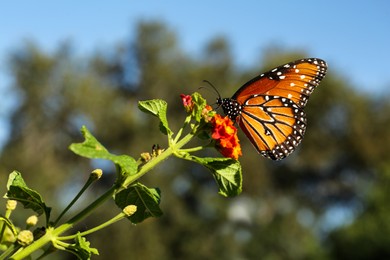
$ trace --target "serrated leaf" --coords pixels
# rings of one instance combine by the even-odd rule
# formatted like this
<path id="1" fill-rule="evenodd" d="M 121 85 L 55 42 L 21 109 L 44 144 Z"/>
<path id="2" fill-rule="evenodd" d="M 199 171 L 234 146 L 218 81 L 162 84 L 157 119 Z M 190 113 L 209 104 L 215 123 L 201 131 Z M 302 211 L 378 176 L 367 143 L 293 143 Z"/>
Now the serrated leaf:
<path id="1" fill-rule="evenodd" d="M 90 242 L 88 241 L 78 233 L 75 239 L 75 244 L 69 246 L 65 248 L 66 250 L 67 251 L 77 256 L 78 258 L 79 259 L 84 260 L 91 259 L 91 254 L 99 255 L 98 250 L 95 248 L 91 248 L 90 246 Z"/>
<path id="2" fill-rule="evenodd" d="M 204 166 L 209 169 L 212 173 L 214 178 L 217 183 L 219 190 L 219 194 L 228 197 L 235 196 L 241 193 L 242 189 L 242 169 L 239 161 L 233 159 L 227 158 L 200 158 L 195 156 L 191 156 L 192 160 Z"/>
<path id="3" fill-rule="evenodd" d="M 28 188 L 22 177 L 20 172 L 13 171 L 9 176 L 7 183 L 7 188 L 8 190 L 4 197 L 8 199 L 15 200 L 23 204 L 24 208 L 32 209 L 39 215 L 45 213 L 46 217 L 46 220 L 48 220 L 50 216 L 51 208 L 46 206 L 40 194 L 32 189 Z"/>
<path id="4" fill-rule="evenodd" d="M 160 131 L 165 134 L 171 134 L 171 131 L 168 125 L 168 121 L 166 116 L 167 110 L 167 105 L 166 101 L 159 99 L 152 99 L 154 100 L 140 101 L 138 102 L 138 106 L 140 110 L 144 112 L 155 116 L 159 118 L 160 122 Z"/>
<path id="5" fill-rule="evenodd" d="M 137 211 L 132 215 L 127 218 L 133 223 L 139 223 L 147 218 L 152 217 L 158 217 L 163 214 L 159 206 L 160 202 L 160 190 L 153 188 L 149 188 L 144 185 L 140 183 L 136 183 L 121 191 L 115 195 L 115 204 L 122 209 L 129 205 L 137 205 Z"/>
<path id="6" fill-rule="evenodd" d="M 92 159 L 104 159 L 109 160 L 119 167 L 120 173 L 122 176 L 126 176 L 134 174 L 137 172 L 137 164 L 134 158 L 127 155 L 118 155 L 112 154 L 102 145 L 96 139 L 84 125 L 81 130 L 81 131 L 85 139 L 83 143 L 75 143 L 70 145 L 69 149 L 75 153 L 81 156 Z"/>

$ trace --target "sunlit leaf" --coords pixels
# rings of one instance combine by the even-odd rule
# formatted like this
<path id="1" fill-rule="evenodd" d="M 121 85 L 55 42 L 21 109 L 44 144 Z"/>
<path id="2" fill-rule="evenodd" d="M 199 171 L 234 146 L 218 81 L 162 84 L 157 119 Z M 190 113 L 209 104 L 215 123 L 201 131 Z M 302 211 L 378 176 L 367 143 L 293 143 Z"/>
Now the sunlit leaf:
<path id="1" fill-rule="evenodd" d="M 166 118 L 167 109 L 167 105 L 166 101 L 158 99 L 152 99 L 154 100 L 140 101 L 139 100 L 138 106 L 140 110 L 144 112 L 155 116 L 159 118 L 160 122 L 160 131 L 166 135 L 171 133 L 171 131 L 168 125 L 167 116 Z"/>
<path id="2" fill-rule="evenodd" d="M 14 170 L 9 176 L 7 184 L 7 188 L 8 190 L 4 198 L 15 200 L 21 203 L 26 208 L 31 209 L 39 215 L 45 213 L 46 217 L 46 220 L 48 220 L 50 216 L 51 208 L 46 206 L 40 194 L 34 190 L 29 188 L 24 181 L 20 173 Z"/>
<path id="3" fill-rule="evenodd" d="M 213 176 L 217 183 L 220 194 L 227 197 L 235 196 L 241 193 L 242 189 L 242 170 L 239 161 L 233 159 L 227 158 L 202 158 L 191 156 L 192 160 L 206 167 L 212 172 Z"/>
<path id="4" fill-rule="evenodd" d="M 194 105 L 193 109 L 192 114 L 197 122 L 200 122 L 202 115 L 203 110 L 207 104 L 206 100 L 198 93 L 196 92 L 192 94 L 192 98 Z"/>
<path id="5" fill-rule="evenodd" d="M 141 222 L 147 218 L 152 217 L 158 217 L 163 214 L 159 206 L 160 202 L 160 190 L 153 188 L 149 188 L 139 182 L 130 186 L 126 189 L 116 194 L 115 199 L 116 204 L 122 209 L 129 205 L 137 205 L 137 210 L 132 216 L 128 217 L 132 223 L 137 223 Z"/>
<path id="6" fill-rule="evenodd" d="M 116 155 L 112 154 L 102 145 L 97 140 L 89 131 L 84 125 L 81 130 L 81 131 L 85 139 L 83 143 L 75 143 L 70 145 L 70 150 L 79 155 L 87 158 L 96 159 L 104 159 L 112 161 L 116 165 L 118 166 L 121 175 L 123 176 L 135 174 L 137 171 L 137 165 L 135 159 L 127 155 Z"/>

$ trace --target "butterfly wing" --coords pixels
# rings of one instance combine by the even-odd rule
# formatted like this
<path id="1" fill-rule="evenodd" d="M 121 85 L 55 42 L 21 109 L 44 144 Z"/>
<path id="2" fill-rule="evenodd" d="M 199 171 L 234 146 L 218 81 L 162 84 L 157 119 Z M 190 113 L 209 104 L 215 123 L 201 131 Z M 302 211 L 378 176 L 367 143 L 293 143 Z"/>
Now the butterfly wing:
<path id="1" fill-rule="evenodd" d="M 279 160 L 284 158 L 294 151 L 301 141 L 305 132 L 306 126 L 306 115 L 303 109 L 307 102 L 310 95 L 326 74 L 327 65 L 323 60 L 313 58 L 299 60 L 280 66 L 253 79 L 244 85 L 233 95 L 232 99 L 237 101 L 241 106 L 241 113 L 236 117 L 236 121 L 260 154 L 274 160 Z"/>
<path id="2" fill-rule="evenodd" d="M 282 98 L 278 96 L 258 95 L 248 99 L 237 120 L 240 127 L 248 137 L 259 153 L 268 158 L 275 160 L 279 160 L 284 158 L 294 151 L 303 138 L 306 127 L 306 116 L 304 111 L 290 99 Z"/>
<path id="3" fill-rule="evenodd" d="M 233 95 L 232 99 L 237 100 L 241 105 L 249 98 L 254 95 L 259 94 L 274 96 L 278 96 L 290 99 L 295 103 L 301 107 L 305 106 L 309 97 L 313 91 L 319 84 L 326 74 L 327 66 L 326 62 L 320 59 L 314 58 L 307 59 L 303 59 L 288 63 L 273 69 L 254 78 L 245 84 Z"/>

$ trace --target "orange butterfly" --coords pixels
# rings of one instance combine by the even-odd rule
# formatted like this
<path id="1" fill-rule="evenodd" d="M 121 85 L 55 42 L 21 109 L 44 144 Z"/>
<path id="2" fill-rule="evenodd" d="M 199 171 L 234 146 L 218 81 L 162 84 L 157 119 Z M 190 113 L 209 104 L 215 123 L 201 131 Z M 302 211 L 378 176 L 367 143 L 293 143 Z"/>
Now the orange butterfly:
<path id="1" fill-rule="evenodd" d="M 292 153 L 302 140 L 306 129 L 306 115 L 304 109 L 310 95 L 324 77 L 327 70 L 327 65 L 325 61 L 315 58 L 309 58 L 291 62 L 273 69 L 254 78 L 245 84 L 230 98 L 218 98 L 217 103 L 229 118 L 237 123 L 252 143 L 259 153 L 268 158 L 275 160 L 280 160 Z"/>

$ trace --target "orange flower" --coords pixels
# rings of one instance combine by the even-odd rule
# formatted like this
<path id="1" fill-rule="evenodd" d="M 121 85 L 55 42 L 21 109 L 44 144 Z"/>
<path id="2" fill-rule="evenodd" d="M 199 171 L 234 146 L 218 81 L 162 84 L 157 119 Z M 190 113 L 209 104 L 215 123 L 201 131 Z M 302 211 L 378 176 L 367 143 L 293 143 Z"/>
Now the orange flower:
<path id="1" fill-rule="evenodd" d="M 242 154 L 237 133 L 237 129 L 232 121 L 227 117 L 222 117 L 217 113 L 211 120 L 211 122 L 213 127 L 212 132 L 212 137 L 216 142 L 216 147 L 223 156 L 235 159 L 237 160 Z"/>

